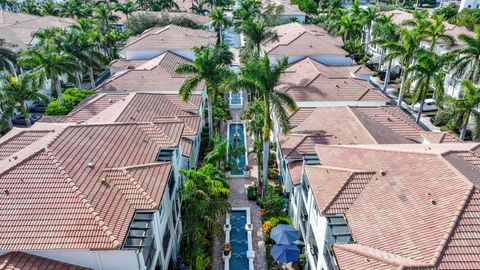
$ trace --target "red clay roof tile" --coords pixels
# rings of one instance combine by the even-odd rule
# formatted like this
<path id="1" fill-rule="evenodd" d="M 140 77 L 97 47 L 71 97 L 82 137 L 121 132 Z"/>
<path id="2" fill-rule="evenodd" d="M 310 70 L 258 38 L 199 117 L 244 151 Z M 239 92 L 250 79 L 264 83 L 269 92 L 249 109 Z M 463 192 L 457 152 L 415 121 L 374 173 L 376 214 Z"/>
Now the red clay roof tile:
<path id="1" fill-rule="evenodd" d="M 0 256 L 0 269 L 3 270 L 89 270 L 86 268 L 66 263 L 37 256 L 25 253 L 19 252 L 10 252 Z"/>

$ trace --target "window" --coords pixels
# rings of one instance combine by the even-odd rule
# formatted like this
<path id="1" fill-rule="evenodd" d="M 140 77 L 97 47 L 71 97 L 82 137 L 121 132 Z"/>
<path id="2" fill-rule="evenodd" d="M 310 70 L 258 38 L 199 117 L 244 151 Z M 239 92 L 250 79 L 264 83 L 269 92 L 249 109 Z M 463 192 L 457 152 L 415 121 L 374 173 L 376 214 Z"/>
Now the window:
<path id="1" fill-rule="evenodd" d="M 173 157 L 174 149 L 161 149 L 157 157 L 157 161 L 160 162 L 169 162 L 173 160 Z"/>
<path id="2" fill-rule="evenodd" d="M 168 185 L 169 195 L 171 199 L 172 197 L 174 191 L 175 185 L 175 180 L 173 176 L 173 172 L 171 172 L 169 176 Z"/>
<path id="3" fill-rule="evenodd" d="M 166 226 L 162 241 L 162 245 L 164 254 L 164 257 L 166 257 L 168 248 L 169 247 L 170 239 L 170 229 L 167 222 L 167 226 Z"/>
<path id="4" fill-rule="evenodd" d="M 129 229 L 126 239 L 123 246 L 124 249 L 135 249 L 142 253 L 145 261 L 145 266 L 150 269 L 154 259 L 156 252 L 156 247 L 152 231 L 151 229 L 154 212 L 136 212 L 134 218 Z"/>
<path id="5" fill-rule="evenodd" d="M 306 165 L 318 165 L 320 164 L 319 157 L 318 159 L 317 155 L 305 155 L 303 158 L 305 166 Z"/>
<path id="6" fill-rule="evenodd" d="M 329 267 L 329 269 L 339 269 L 336 267 L 336 263 L 332 249 L 333 244 L 338 243 L 350 243 L 354 242 L 354 240 L 346 219 L 344 215 L 336 215 L 332 216 L 326 216 L 327 222 L 327 229 L 325 239 L 325 248 L 324 253 L 327 264 Z"/>

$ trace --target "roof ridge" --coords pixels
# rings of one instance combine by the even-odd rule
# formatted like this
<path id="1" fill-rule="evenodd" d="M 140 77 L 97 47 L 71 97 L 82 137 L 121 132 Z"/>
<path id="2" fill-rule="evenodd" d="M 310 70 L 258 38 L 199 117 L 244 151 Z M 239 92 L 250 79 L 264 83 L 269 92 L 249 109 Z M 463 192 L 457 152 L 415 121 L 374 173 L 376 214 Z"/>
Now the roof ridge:
<path id="1" fill-rule="evenodd" d="M 357 243 L 343 243 L 339 244 L 334 244 L 334 248 L 339 248 L 345 251 L 359 255 L 363 257 L 373 259 L 377 261 L 387 263 L 385 264 L 393 265 L 401 267 L 431 267 L 432 265 L 421 262 L 414 259 L 409 258 L 393 253 L 375 248 L 365 245 Z"/>
<path id="2" fill-rule="evenodd" d="M 448 228 L 448 232 L 446 233 L 445 234 L 442 240 L 440 245 L 438 246 L 430 263 L 434 265 L 437 265 L 443 253 L 447 247 L 450 239 L 451 239 L 453 233 L 457 227 L 460 219 L 465 210 L 465 209 L 473 195 L 475 190 L 475 186 L 472 182 L 470 188 L 464 196 L 462 200 L 462 203 L 458 208 L 455 215 Z"/>
<path id="3" fill-rule="evenodd" d="M 420 154 L 437 156 L 439 154 L 435 153 L 426 152 L 414 151 L 409 150 L 403 151 L 398 149 L 394 149 L 380 148 L 382 149 L 376 148 L 372 148 L 360 147 L 363 146 L 370 146 L 366 144 L 344 144 L 342 145 L 316 145 L 315 148 L 320 147 L 336 148 L 351 149 L 355 149 L 367 151 L 388 152 L 403 153 L 407 153 Z M 376 145 L 371 145 L 374 146 L 378 146 Z M 427 151 L 428 149 L 428 145 L 427 147 Z"/>
<path id="4" fill-rule="evenodd" d="M 51 150 L 46 147 L 45 152 L 52 161 L 57 169 L 59 170 L 69 186 L 71 187 L 76 196 L 85 207 L 91 215 L 94 220 L 96 221 L 100 228 L 105 234 L 113 246 L 115 248 L 119 248 L 121 244 L 111 230 L 106 224 L 103 219 L 96 210 L 93 206 L 86 198 L 86 197 L 73 180 L 68 174 L 68 172 L 64 169 L 62 165 L 55 155 L 51 151 Z"/>
<path id="5" fill-rule="evenodd" d="M 153 200 L 153 199 L 146 191 L 136 180 L 130 173 L 127 169 L 122 169 L 122 172 L 128 177 L 130 182 L 134 187 L 137 192 L 143 197 L 147 200 L 147 202 L 151 207 L 155 208 L 159 206 L 159 204 Z"/>
<path id="6" fill-rule="evenodd" d="M 392 107 L 390 106 L 380 106 L 381 110 L 382 110 L 395 117 L 401 120 L 408 125 L 413 127 L 418 130 L 422 131 L 426 131 L 422 129 L 419 126 L 413 122 L 411 118 L 407 118 L 407 116 L 403 117 L 402 115 L 402 117 L 396 114 L 393 114 L 389 111 Z M 398 110 L 397 107 L 393 107 L 393 108 L 394 110 Z"/>
<path id="7" fill-rule="evenodd" d="M 335 202 L 347 186 L 354 178 L 354 176 L 361 174 L 371 174 L 371 176 L 369 179 L 367 184 L 363 187 L 362 192 L 376 173 L 375 171 L 369 172 L 363 172 L 360 171 L 356 172 L 351 172 L 350 176 L 345 180 L 334 195 L 320 212 L 324 215 Z"/>
<path id="8" fill-rule="evenodd" d="M 358 117 L 355 113 L 352 108 L 352 106 L 347 106 L 347 109 L 351 114 L 354 118 L 360 125 L 363 130 L 366 131 L 366 132 L 373 141 L 378 143 L 378 142 L 368 129 L 366 127 L 364 124 Z M 372 120 L 374 120 L 373 118 Z"/>

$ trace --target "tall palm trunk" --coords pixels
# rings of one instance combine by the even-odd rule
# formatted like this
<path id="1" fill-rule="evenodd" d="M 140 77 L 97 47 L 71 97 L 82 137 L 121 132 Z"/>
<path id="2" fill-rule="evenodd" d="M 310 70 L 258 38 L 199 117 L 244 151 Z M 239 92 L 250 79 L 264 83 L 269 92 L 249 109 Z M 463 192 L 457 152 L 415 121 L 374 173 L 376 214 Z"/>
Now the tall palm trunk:
<path id="1" fill-rule="evenodd" d="M 219 31 L 218 35 L 219 33 L 219 38 L 220 44 L 223 44 L 223 38 L 222 31 L 223 33 L 222 28 L 220 25 L 218 32 Z"/>
<path id="2" fill-rule="evenodd" d="M 96 87 L 95 81 L 93 69 L 94 68 L 90 67 L 88 69 L 90 79 L 91 87 L 94 91 Z"/>
<path id="3" fill-rule="evenodd" d="M 405 87 L 406 80 L 408 79 L 408 74 L 406 71 L 410 66 L 411 62 L 410 59 L 405 66 L 403 70 L 402 78 L 401 83 L 400 89 L 397 102 L 397 106 L 401 108 L 402 107 L 403 97 L 403 92 L 405 91 L 404 87 Z M 412 60 L 413 62 L 413 59 Z"/>
<path id="4" fill-rule="evenodd" d="M 420 122 L 421 116 L 423 112 L 423 107 L 425 103 L 426 93 L 427 92 L 425 92 L 422 97 L 420 105 L 417 116 L 416 117 L 415 123 L 419 124 L 418 123 Z"/>
<path id="5" fill-rule="evenodd" d="M 392 63 L 392 59 L 390 59 L 388 63 L 388 65 L 384 80 L 383 92 L 386 93 L 387 91 L 388 86 L 390 78 L 391 68 Z"/>
<path id="6" fill-rule="evenodd" d="M 81 78 L 80 80 L 81 75 L 79 71 L 76 71 L 75 74 L 75 76 L 77 87 L 79 90 L 82 90 Z"/>
<path id="7" fill-rule="evenodd" d="M 208 116 L 208 123 L 209 135 L 209 139 L 212 140 L 213 138 L 213 106 L 212 97 L 208 96 L 207 96 Z"/>
<path id="8" fill-rule="evenodd" d="M 266 194 L 267 190 L 268 165 L 269 153 L 269 138 L 268 134 L 266 135 L 264 135 L 263 142 L 263 165 L 262 176 L 263 189 L 262 191 L 264 196 Z"/>
<path id="9" fill-rule="evenodd" d="M 467 124 L 464 124 L 461 129 L 460 136 L 460 140 L 463 141 L 464 141 L 466 134 L 467 128 Z"/>
<path id="10" fill-rule="evenodd" d="M 62 94 L 62 90 L 60 80 L 60 78 L 58 77 L 52 80 L 52 84 L 54 84 L 57 94 L 59 101 L 61 105 L 64 105 L 64 100 Z"/>
<path id="11" fill-rule="evenodd" d="M 30 119 L 29 116 L 30 116 L 27 108 L 27 104 L 25 100 L 22 105 L 21 111 L 22 109 L 22 115 L 23 115 L 25 119 L 26 127 L 31 127 L 32 124 Z"/>

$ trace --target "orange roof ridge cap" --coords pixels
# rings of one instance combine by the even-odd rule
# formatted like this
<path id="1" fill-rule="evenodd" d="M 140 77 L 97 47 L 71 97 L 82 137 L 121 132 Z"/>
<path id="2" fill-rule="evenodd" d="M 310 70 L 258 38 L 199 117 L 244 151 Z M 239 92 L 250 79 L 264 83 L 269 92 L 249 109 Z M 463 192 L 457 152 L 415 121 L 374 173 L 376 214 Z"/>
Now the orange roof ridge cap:
<path id="1" fill-rule="evenodd" d="M 343 243 L 341 244 L 334 244 L 334 248 L 339 248 L 345 251 L 353 253 L 361 256 L 379 261 L 391 265 L 402 267 L 431 267 L 432 265 L 428 264 L 396 254 L 392 253 L 369 246 L 357 243 Z"/>
<path id="2" fill-rule="evenodd" d="M 122 171 L 128 178 L 130 183 L 139 194 L 146 200 L 148 205 L 149 205 L 153 208 L 155 208 L 159 206 L 159 204 L 153 200 L 153 199 L 146 191 L 136 180 L 130 173 L 127 169 L 123 169 Z"/>
<path id="3" fill-rule="evenodd" d="M 475 186 L 474 184 L 470 182 L 471 186 L 470 185 L 469 189 L 462 199 L 462 203 L 461 204 L 458 208 L 455 215 L 450 224 L 448 228 L 448 232 L 446 233 L 442 239 L 441 244 L 438 246 L 430 263 L 434 265 L 436 265 L 439 261 L 443 253 L 443 252 L 447 247 L 448 243 L 451 238 L 453 233 L 457 226 L 461 216 L 463 214 L 466 207 L 469 201 L 473 195 L 475 190 Z"/>
<path id="4" fill-rule="evenodd" d="M 334 148 L 353 149 L 369 151 L 385 152 L 404 153 L 420 154 L 437 156 L 439 154 L 438 153 L 414 151 L 409 150 L 405 150 L 384 148 L 375 148 L 375 146 L 388 146 L 388 144 L 380 145 L 376 144 L 372 144 L 371 147 L 364 147 L 367 146 L 371 146 L 367 144 L 361 144 L 355 145 L 351 144 L 335 145 L 322 145 L 319 144 L 315 145 L 315 149 L 319 148 L 317 147 Z M 426 150 L 430 150 L 428 146 L 424 149 Z M 397 146 L 400 144 L 392 144 Z M 420 146 L 420 144 L 417 145 Z"/>
<path id="5" fill-rule="evenodd" d="M 113 233 L 93 206 L 86 198 L 86 197 L 73 180 L 68 174 L 68 172 L 64 169 L 62 165 L 55 155 L 47 148 L 45 148 L 45 152 L 55 165 L 56 169 L 60 171 L 62 175 L 68 184 L 72 189 L 76 196 L 85 207 L 92 216 L 92 217 L 97 223 L 102 231 L 103 231 L 110 241 L 114 248 L 118 248 L 121 244 Z"/>

